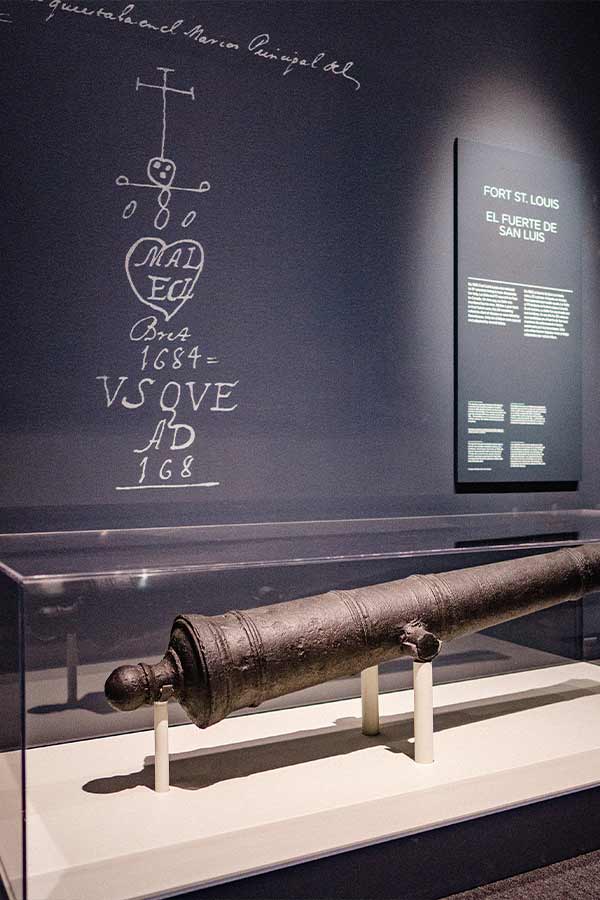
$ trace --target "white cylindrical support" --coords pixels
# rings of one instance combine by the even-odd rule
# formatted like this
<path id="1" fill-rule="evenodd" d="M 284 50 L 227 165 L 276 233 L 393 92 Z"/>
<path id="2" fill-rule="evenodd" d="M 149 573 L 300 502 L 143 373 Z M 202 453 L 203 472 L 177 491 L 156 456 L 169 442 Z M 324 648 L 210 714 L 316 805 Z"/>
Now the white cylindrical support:
<path id="1" fill-rule="evenodd" d="M 361 672 L 362 728 L 363 735 L 379 735 L 379 680 L 378 665 L 366 669 Z"/>
<path id="2" fill-rule="evenodd" d="M 66 665 L 67 687 L 67 705 L 72 706 L 77 705 L 78 695 L 78 666 L 79 662 L 78 647 L 78 640 L 76 632 L 68 632 L 66 636 Z"/>
<path id="3" fill-rule="evenodd" d="M 154 732 L 155 754 L 155 792 L 168 792 L 170 788 L 168 730 L 168 701 L 154 703 Z"/>
<path id="4" fill-rule="evenodd" d="M 434 763 L 434 752 L 433 743 L 434 739 L 433 722 L 433 695 L 432 662 L 413 662 L 414 701 L 414 758 L 416 763 L 427 764 Z"/>

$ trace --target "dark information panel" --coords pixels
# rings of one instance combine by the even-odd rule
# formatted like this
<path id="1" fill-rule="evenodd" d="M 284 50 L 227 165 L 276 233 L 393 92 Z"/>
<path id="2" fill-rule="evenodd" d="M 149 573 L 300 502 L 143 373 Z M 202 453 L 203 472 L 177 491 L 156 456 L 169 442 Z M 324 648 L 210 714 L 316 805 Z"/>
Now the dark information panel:
<path id="1" fill-rule="evenodd" d="M 575 164 L 458 139 L 456 150 L 457 279 L 456 296 L 456 477 L 458 483 L 575 482 L 581 478 L 581 204 L 578 168 Z"/>

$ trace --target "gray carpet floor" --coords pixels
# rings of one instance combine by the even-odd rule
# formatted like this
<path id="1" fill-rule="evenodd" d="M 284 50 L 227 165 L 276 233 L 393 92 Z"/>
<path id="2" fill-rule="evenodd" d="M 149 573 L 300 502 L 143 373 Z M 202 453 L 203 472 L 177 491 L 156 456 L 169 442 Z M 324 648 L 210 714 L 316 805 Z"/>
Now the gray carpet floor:
<path id="1" fill-rule="evenodd" d="M 494 900 L 600 900 L 600 850 L 592 852 L 517 876 L 453 895 L 445 900 L 483 900 L 488 897 Z"/>

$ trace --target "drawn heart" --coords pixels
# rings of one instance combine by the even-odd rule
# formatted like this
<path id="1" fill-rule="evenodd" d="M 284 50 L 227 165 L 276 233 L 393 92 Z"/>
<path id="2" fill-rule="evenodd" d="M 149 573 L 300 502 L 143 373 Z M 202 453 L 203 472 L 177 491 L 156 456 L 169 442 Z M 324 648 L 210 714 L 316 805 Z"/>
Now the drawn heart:
<path id="1" fill-rule="evenodd" d="M 193 295 L 196 283 L 204 263 L 204 250 L 199 242 L 189 239 L 182 239 L 169 244 L 156 236 L 139 238 L 128 250 L 125 260 L 125 269 L 131 288 L 141 302 L 163 315 L 168 322 Z"/>

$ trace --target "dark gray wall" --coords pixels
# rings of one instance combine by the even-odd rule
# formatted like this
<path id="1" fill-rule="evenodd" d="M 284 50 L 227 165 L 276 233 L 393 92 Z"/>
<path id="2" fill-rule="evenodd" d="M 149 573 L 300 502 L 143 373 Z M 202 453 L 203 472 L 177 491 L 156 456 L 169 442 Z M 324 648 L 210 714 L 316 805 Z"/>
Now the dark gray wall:
<path id="1" fill-rule="evenodd" d="M 287 518 L 474 512 L 592 506 L 599 500 L 595 437 L 598 432 L 598 155 L 600 97 L 595 89 L 600 13 L 596 3 L 255 3 L 137 2 L 131 16 L 161 24 L 185 21 L 174 34 L 56 10 L 45 0 L 10 6 L 12 23 L 1 25 L 5 161 L 4 344 L 0 358 L 3 420 L 1 497 L 6 529 L 93 527 Z M 583 182 L 583 476 L 577 491 L 457 494 L 453 474 L 453 147 L 456 136 L 579 163 Z M 160 419 L 155 395 L 139 410 L 107 409 L 98 375 L 141 377 L 141 347 L 128 339 L 132 324 L 146 313 L 126 281 L 124 257 L 137 238 L 160 234 L 152 227 L 156 192 L 116 187 L 117 175 L 143 180 L 147 158 L 158 150 L 160 115 L 159 93 L 135 90 L 136 77 L 155 82 L 157 66 L 171 67 L 176 87 L 196 86 L 196 101 L 174 98 L 169 110 L 169 154 L 178 162 L 177 183 L 187 186 L 208 179 L 212 188 L 193 205 L 199 216 L 185 232 L 179 224 L 192 203 L 183 192 L 171 199 L 172 220 L 161 235 L 168 242 L 186 237 L 202 242 L 206 256 L 196 295 L 170 322 L 189 327 L 202 353 L 222 361 L 179 379 L 239 381 L 236 410 L 227 414 L 181 411 L 177 418 L 196 427 L 194 477 L 221 482 L 213 489 L 116 492 L 115 487 L 137 482 L 141 448 Z M 321 61 L 283 76 L 284 63 L 257 57 L 246 48 L 253 35 L 269 33 L 271 48 Z M 199 44 L 183 33 L 198 22 L 208 35 L 240 43 L 240 51 Z M 318 69 L 329 59 L 355 64 L 345 72 L 361 82 Z M 140 202 L 135 215 L 124 221 L 120 212 L 133 196 Z M 117 15 L 121 2 L 102 6 Z"/>

